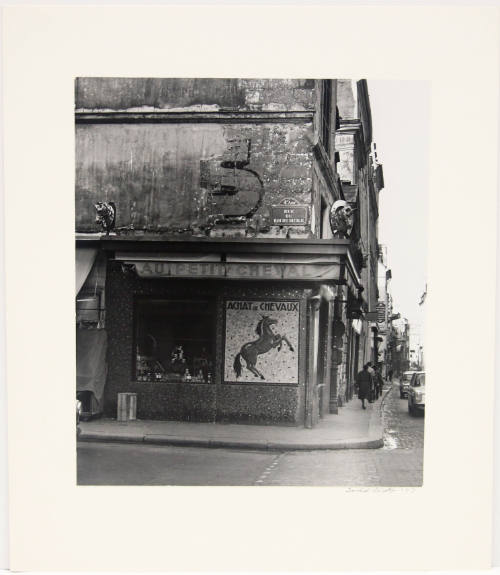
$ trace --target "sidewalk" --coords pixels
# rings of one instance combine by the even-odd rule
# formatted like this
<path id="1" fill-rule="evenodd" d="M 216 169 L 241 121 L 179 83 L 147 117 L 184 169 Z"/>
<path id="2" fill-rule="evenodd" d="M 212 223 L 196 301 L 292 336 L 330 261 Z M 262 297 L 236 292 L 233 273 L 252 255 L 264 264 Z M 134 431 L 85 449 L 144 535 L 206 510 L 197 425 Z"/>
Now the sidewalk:
<path id="1" fill-rule="evenodd" d="M 314 428 L 250 425 L 138 420 L 126 422 L 118 422 L 114 419 L 99 419 L 80 423 L 79 441 L 120 442 L 220 448 L 231 448 L 269 450 L 324 450 L 379 448 L 383 446 L 382 406 L 391 384 L 387 384 L 381 397 L 375 403 L 367 403 L 367 410 L 362 410 L 360 401 L 354 397 L 346 406 L 339 408 L 339 415 L 327 414 Z"/>

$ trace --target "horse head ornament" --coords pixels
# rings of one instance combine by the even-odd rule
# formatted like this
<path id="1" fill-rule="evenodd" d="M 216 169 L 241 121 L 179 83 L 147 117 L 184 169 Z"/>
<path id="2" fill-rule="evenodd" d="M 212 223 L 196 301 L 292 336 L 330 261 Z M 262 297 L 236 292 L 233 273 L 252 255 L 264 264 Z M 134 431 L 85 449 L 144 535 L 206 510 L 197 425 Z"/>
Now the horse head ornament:
<path id="1" fill-rule="evenodd" d="M 101 225 L 107 236 L 113 230 L 115 226 L 116 214 L 116 206 L 114 202 L 97 202 L 94 206 L 96 213 L 96 218 L 95 222 Z"/>
<path id="2" fill-rule="evenodd" d="M 337 238 L 349 238 L 353 227 L 353 223 L 354 209 L 344 200 L 338 200 L 332 204 L 330 212 L 330 224 L 333 236 Z"/>

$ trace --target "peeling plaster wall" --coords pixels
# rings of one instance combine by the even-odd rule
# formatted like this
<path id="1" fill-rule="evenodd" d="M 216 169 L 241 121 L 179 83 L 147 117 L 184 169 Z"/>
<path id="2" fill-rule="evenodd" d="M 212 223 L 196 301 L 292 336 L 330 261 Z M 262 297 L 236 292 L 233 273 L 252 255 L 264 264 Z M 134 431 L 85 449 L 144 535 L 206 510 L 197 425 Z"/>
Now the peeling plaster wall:
<path id="1" fill-rule="evenodd" d="M 218 226 L 209 235 L 222 236 L 246 235 L 249 230 L 254 237 L 314 237 L 312 171 L 319 82 L 311 79 L 203 79 L 147 78 L 77 78 L 75 85 L 76 112 L 87 114 L 85 122 L 76 123 L 76 232 L 97 232 L 102 230 L 95 222 L 94 202 L 113 201 L 117 207 L 116 230 L 124 234 L 136 229 L 146 233 L 192 232 L 220 215 L 246 216 L 246 225 Z M 271 208 L 290 198 L 310 207 L 310 218 L 306 225 L 269 226 Z M 184 124 L 170 116 L 169 123 L 135 120 L 116 124 L 116 119 L 93 121 L 92 115 L 106 112 L 141 113 L 155 112 L 188 114 L 189 118 Z M 220 166 L 222 161 L 249 160 L 244 170 Z M 238 193 L 212 194 L 221 185 L 238 188 Z M 207 123 L 199 114 L 217 112 L 223 116 Z M 248 114 L 245 120 L 227 119 L 224 114 Z M 274 122 L 272 113 L 291 114 Z M 310 111 L 310 119 L 293 115 Z M 248 157 L 245 151 L 246 141 L 250 146 Z"/>
<path id="2" fill-rule="evenodd" d="M 216 111 L 226 109 L 256 111 L 314 110 L 316 97 L 314 92 L 315 80 L 309 79 L 211 79 L 195 78 L 191 79 L 165 78 L 77 78 L 75 84 L 77 110 L 111 110 L 115 111 L 136 110 L 207 110 Z"/>
<path id="3" fill-rule="evenodd" d="M 262 187 L 257 178 L 248 172 L 219 167 L 234 140 L 251 140 L 249 167 L 260 176 L 263 184 L 263 202 L 257 214 L 268 214 L 272 206 L 289 197 L 302 204 L 311 204 L 312 123 L 288 124 L 78 124 L 76 133 L 76 231 L 100 231 L 95 219 L 94 203 L 98 201 L 114 201 L 117 207 L 116 227 L 160 231 L 166 228 L 183 228 L 196 224 L 205 223 L 210 215 L 226 212 L 244 214 L 256 204 Z M 238 194 L 231 196 L 210 197 L 210 183 L 207 179 L 236 185 L 240 190 Z M 201 176 L 202 162 L 213 164 L 206 178 Z M 311 231 L 307 225 L 293 230 L 307 237 Z M 279 236 L 280 230 L 275 229 L 274 234 Z"/>

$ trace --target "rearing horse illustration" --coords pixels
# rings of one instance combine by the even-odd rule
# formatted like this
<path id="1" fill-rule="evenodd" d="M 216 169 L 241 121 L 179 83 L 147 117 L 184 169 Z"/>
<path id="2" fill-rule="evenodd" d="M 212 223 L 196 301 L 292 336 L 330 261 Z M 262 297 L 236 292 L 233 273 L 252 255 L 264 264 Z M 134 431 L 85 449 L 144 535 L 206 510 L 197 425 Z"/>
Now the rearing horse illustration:
<path id="1" fill-rule="evenodd" d="M 255 331 L 260 336 L 257 340 L 245 343 L 241 348 L 239 353 L 235 357 L 233 367 L 236 373 L 237 378 L 241 376 L 242 369 L 241 356 L 245 360 L 247 369 L 261 379 L 265 379 L 264 375 L 255 367 L 257 360 L 257 356 L 261 354 L 267 353 L 270 349 L 278 347 L 278 351 L 280 351 L 284 340 L 287 344 L 291 352 L 295 350 L 288 339 L 285 335 L 275 334 L 272 330 L 270 326 L 277 323 L 277 320 L 264 315 L 258 324 Z"/>

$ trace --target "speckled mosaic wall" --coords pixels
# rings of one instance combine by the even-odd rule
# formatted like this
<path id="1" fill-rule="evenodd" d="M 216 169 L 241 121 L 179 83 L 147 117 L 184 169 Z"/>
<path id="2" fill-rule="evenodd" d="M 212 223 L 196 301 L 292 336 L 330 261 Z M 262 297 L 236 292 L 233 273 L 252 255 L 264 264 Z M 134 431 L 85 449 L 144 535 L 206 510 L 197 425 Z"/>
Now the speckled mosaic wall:
<path id="1" fill-rule="evenodd" d="M 134 272 L 123 273 L 119 263 L 111 261 L 108 268 L 106 301 L 107 305 L 106 326 L 108 333 L 108 375 L 105 390 L 105 416 L 116 417 L 117 392 L 134 392 L 138 394 L 137 415 L 138 419 L 164 419 L 194 421 L 214 421 L 240 423 L 303 425 L 306 370 L 306 299 L 311 290 L 271 282 L 243 285 L 236 282 L 201 281 L 191 280 L 140 279 Z M 215 370 L 212 383 L 165 382 L 139 382 L 134 379 L 133 359 L 135 347 L 134 328 L 134 305 L 138 298 L 149 296 L 157 298 L 194 297 L 213 298 L 217 311 L 214 329 Z M 297 380 L 291 384 L 272 385 L 265 382 L 223 383 L 224 369 L 224 302 L 231 300 L 274 301 L 297 302 L 299 311 L 289 326 L 280 322 L 278 326 L 283 335 L 286 331 L 295 351 L 282 348 L 280 353 L 294 359 Z"/>
<path id="2" fill-rule="evenodd" d="M 227 300 L 225 304 L 225 354 L 224 381 L 281 383 L 298 384 L 298 337 L 299 301 L 269 301 Z"/>

